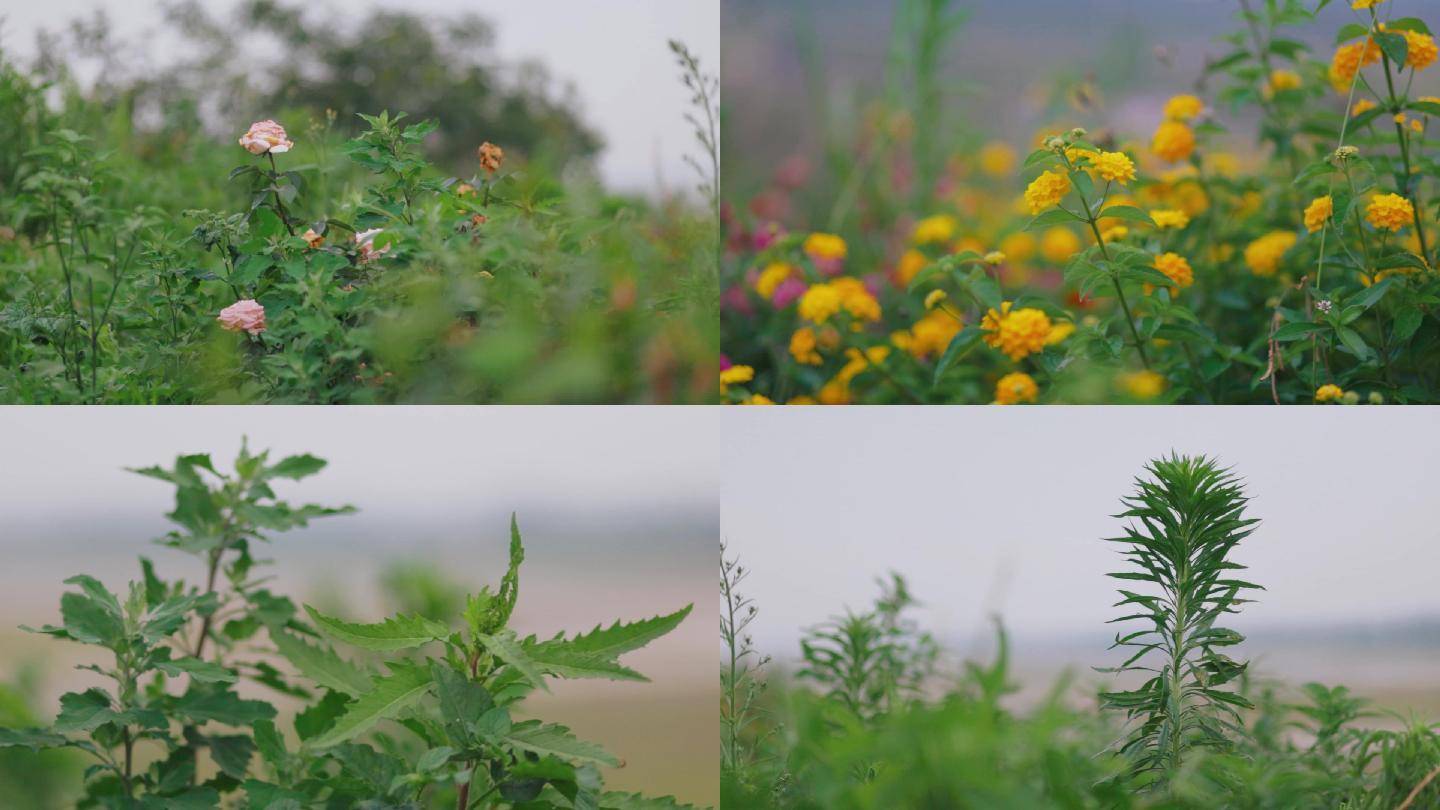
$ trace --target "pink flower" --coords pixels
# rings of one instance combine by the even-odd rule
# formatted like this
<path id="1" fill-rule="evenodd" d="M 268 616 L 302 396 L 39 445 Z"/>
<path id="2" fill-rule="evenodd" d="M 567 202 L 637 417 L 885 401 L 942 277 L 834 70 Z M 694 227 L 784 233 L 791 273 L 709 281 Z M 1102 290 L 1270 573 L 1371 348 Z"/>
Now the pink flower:
<path id="1" fill-rule="evenodd" d="M 263 306 L 252 299 L 243 299 L 223 309 L 217 319 L 224 329 L 232 331 L 245 331 L 252 335 L 257 335 L 265 331 L 265 312 Z"/>
<path id="2" fill-rule="evenodd" d="M 776 309 L 782 309 L 786 307 L 804 294 L 809 286 L 801 279 L 793 276 L 781 282 L 772 293 L 771 302 Z"/>
<path id="3" fill-rule="evenodd" d="M 288 139 L 285 129 L 273 120 L 265 120 L 253 123 L 248 131 L 239 139 L 239 143 L 253 155 L 260 155 L 268 153 L 285 153 L 295 144 Z"/>
<path id="4" fill-rule="evenodd" d="M 375 237 L 384 231 L 378 228 L 357 233 L 355 239 L 359 255 L 359 260 L 361 265 L 372 263 L 388 252 L 392 246 L 388 245 L 379 249 L 375 249 L 373 243 Z"/>

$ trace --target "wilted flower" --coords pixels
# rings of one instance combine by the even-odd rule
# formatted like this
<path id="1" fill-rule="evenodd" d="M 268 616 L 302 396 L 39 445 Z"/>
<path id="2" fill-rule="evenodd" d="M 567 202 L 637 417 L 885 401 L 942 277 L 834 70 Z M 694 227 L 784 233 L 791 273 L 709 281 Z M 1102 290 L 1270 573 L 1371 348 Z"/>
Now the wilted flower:
<path id="1" fill-rule="evenodd" d="M 477 153 L 481 167 L 486 171 L 492 173 L 499 171 L 504 157 L 504 153 L 502 148 L 486 141 L 478 148 Z"/>
<path id="2" fill-rule="evenodd" d="M 307 229 L 303 236 L 304 239 L 311 249 L 315 249 L 320 247 L 323 242 L 324 237 L 320 234 L 315 232 L 313 229 Z"/>
<path id="3" fill-rule="evenodd" d="M 389 252 L 391 246 L 387 245 L 377 250 L 373 243 L 376 236 L 384 231 L 378 228 L 356 233 L 355 240 L 359 254 L 359 260 L 361 265 L 370 264 Z"/>
<path id="4" fill-rule="evenodd" d="M 287 138 L 286 130 L 274 120 L 264 120 L 252 124 L 249 129 L 239 140 L 239 144 L 253 155 L 260 155 L 270 153 L 285 153 L 295 144 Z"/>
<path id="5" fill-rule="evenodd" d="M 265 331 L 265 308 L 253 299 L 243 299 L 221 310 L 217 318 L 224 329 L 231 331 L 245 331 L 252 335 L 257 335 Z"/>

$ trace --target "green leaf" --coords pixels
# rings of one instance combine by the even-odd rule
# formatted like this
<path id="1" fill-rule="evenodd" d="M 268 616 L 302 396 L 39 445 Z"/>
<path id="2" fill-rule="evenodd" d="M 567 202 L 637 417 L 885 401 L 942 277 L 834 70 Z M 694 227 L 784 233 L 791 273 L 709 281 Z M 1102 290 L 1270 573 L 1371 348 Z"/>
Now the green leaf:
<path id="1" fill-rule="evenodd" d="M 124 626 L 117 607 L 114 611 L 107 605 L 80 593 L 68 592 L 61 597 L 61 613 L 64 629 L 72 639 L 85 643 L 112 646 L 119 642 L 124 633 Z"/>
<path id="2" fill-rule="evenodd" d="M 1292 322 L 1284 324 L 1277 329 L 1274 335 L 1275 340 L 1283 342 L 1297 340 L 1329 329 L 1328 325 L 1314 322 Z"/>
<path id="3" fill-rule="evenodd" d="M 1115 218 L 1139 222 L 1153 226 L 1155 224 L 1150 214 L 1140 208 L 1124 205 L 1113 205 L 1104 208 L 1099 216 L 1106 218 Z"/>
<path id="4" fill-rule="evenodd" d="M 481 685 L 439 662 L 431 661 L 431 672 L 446 729 L 452 740 L 469 746 L 473 741 L 473 726 L 485 713 L 494 707 L 494 702 L 488 691 Z"/>
<path id="5" fill-rule="evenodd" d="M 233 693 L 215 688 L 192 685 L 189 691 L 176 700 L 174 707 L 175 713 L 198 723 L 211 721 L 230 726 L 252 726 L 260 720 L 273 718 L 277 713 L 273 705 L 262 701 L 242 699 Z"/>
<path id="6" fill-rule="evenodd" d="M 410 616 L 401 613 L 376 624 L 362 624 L 348 623 L 322 614 L 307 604 L 305 609 L 321 631 L 337 639 L 364 649 L 374 651 L 391 651 L 417 647 L 449 635 L 449 626 L 416 615 Z"/>
<path id="7" fill-rule="evenodd" d="M 1402 308 L 1396 315 L 1393 330 L 1394 338 L 1396 342 L 1402 343 L 1409 340 L 1417 331 L 1423 320 L 1423 314 L 1420 308 L 1412 305 Z"/>
<path id="8" fill-rule="evenodd" d="M 88 732 L 114 719 L 116 715 L 112 708 L 111 696 L 102 689 L 93 688 L 81 693 L 67 693 L 60 698 L 61 708 L 54 725 L 54 731 L 60 733 Z"/>
<path id="9" fill-rule="evenodd" d="M 178 676 L 183 673 L 200 682 L 208 682 L 231 683 L 237 679 L 233 671 L 219 664 L 208 662 L 192 657 L 186 657 L 176 660 L 156 663 L 156 668 L 170 676 Z"/>
<path id="10" fill-rule="evenodd" d="M 629 623 L 616 622 L 603 630 L 599 624 L 592 631 L 568 639 L 558 638 L 538 643 L 525 643 L 526 651 L 563 649 L 567 652 L 598 656 L 609 659 L 614 659 L 621 655 L 641 648 L 671 632 L 692 612 L 693 604 L 673 613 Z"/>
<path id="11" fill-rule="evenodd" d="M 599 804 L 600 810 L 697 810 L 695 805 L 681 803 L 669 796 L 652 798 L 632 793 L 604 792 L 600 797 Z"/>
<path id="12" fill-rule="evenodd" d="M 1030 230 L 1038 228 L 1081 221 L 1079 217 L 1063 208 L 1056 208 L 1041 213 L 1026 224 L 1024 230 Z"/>
<path id="13" fill-rule="evenodd" d="M 1354 330 L 1348 327 L 1341 327 L 1336 331 L 1341 343 L 1360 359 L 1365 360 L 1369 359 L 1372 353 L 1370 348 L 1359 334 Z"/>
<path id="14" fill-rule="evenodd" d="M 302 676 L 326 688 L 349 695 L 356 695 L 369 690 L 371 677 L 363 669 L 341 658 L 328 648 L 309 644 L 298 637 L 278 627 L 271 627 L 269 632 L 278 652 L 294 666 Z"/>
<path id="15" fill-rule="evenodd" d="M 382 720 L 392 718 L 424 696 L 432 686 L 432 677 L 429 670 L 409 665 L 391 664 L 391 675 L 373 677 L 370 690 L 352 702 L 329 730 L 305 744 L 314 748 L 324 748 L 334 746 L 354 738 Z"/>
<path id="16" fill-rule="evenodd" d="M 984 334 L 983 330 L 972 325 L 964 327 L 949 343 L 945 351 L 937 363 L 932 379 L 932 386 L 937 386 L 946 371 L 953 363 L 967 352 L 980 341 Z"/>
<path id="17" fill-rule="evenodd" d="M 1378 32 L 1373 35 L 1373 39 L 1383 52 L 1395 65 L 1403 66 L 1408 56 L 1408 40 L 1401 34 L 1390 32 Z"/>
<path id="18" fill-rule="evenodd" d="M 257 745 L 247 736 L 239 735 L 215 736 L 207 738 L 212 759 L 222 772 L 238 781 L 246 777 L 250 760 Z"/>
<path id="19" fill-rule="evenodd" d="M 288 761 L 289 756 L 284 738 L 276 727 L 273 721 L 266 719 L 256 723 L 254 729 L 254 739 L 256 746 L 262 757 L 271 767 L 278 769 L 283 768 Z"/>
<path id="20" fill-rule="evenodd" d="M 513 668 L 535 687 L 548 691 L 548 687 L 536 663 L 528 657 L 512 631 L 507 630 L 497 634 L 480 634 L 475 637 L 491 654 Z"/>
<path id="21" fill-rule="evenodd" d="M 39 751 L 44 749 L 62 747 L 68 744 L 67 738 L 49 729 L 36 728 L 24 729 L 0 728 L 0 748 L 15 747 L 26 747 L 33 751 Z"/>
<path id="22" fill-rule="evenodd" d="M 327 465 L 327 461 L 308 454 L 286 457 L 276 464 L 266 468 L 263 475 L 264 479 L 281 478 L 299 480 L 319 472 Z"/>
<path id="23" fill-rule="evenodd" d="M 619 766 L 619 760 L 597 745 L 579 740 L 571 734 L 567 727 L 553 724 L 542 724 L 538 721 L 533 720 L 513 725 L 503 741 L 519 749 L 542 756 L 552 756 L 568 761 L 597 764 L 608 767 Z"/>

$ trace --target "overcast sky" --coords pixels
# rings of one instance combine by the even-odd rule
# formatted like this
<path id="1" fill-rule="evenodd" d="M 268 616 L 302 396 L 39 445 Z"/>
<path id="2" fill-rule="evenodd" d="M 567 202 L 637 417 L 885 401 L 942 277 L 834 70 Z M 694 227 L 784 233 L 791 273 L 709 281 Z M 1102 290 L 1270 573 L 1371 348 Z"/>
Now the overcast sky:
<path id="1" fill-rule="evenodd" d="M 212 452 L 218 467 L 228 467 L 246 434 L 254 451 L 271 448 L 273 458 L 307 451 L 331 462 L 324 472 L 297 484 L 280 481 L 282 495 L 322 502 L 351 502 L 371 513 L 397 517 L 425 515 L 466 516 L 485 503 L 505 512 L 527 502 L 577 511 L 643 512 L 657 504 L 701 507 L 714 502 L 718 486 L 718 420 L 704 409 L 645 407 L 204 407 L 123 408 L 12 407 L 0 410 L 0 523 L 52 522 L 76 511 L 114 515 L 157 514 L 172 505 L 169 488 L 123 469 L 170 463 L 180 453 Z"/>
<path id="2" fill-rule="evenodd" d="M 723 422 L 724 448 L 721 533 L 753 572 L 745 590 L 761 608 L 754 636 L 770 652 L 790 655 L 799 630 L 840 611 L 845 604 L 866 608 L 875 592 L 873 578 L 892 569 L 905 575 L 926 607 L 916 616 L 950 638 L 984 632 L 986 614 L 997 611 L 1016 633 L 1053 637 L 1106 632 L 1101 623 L 1114 617 L 1116 546 L 1100 540 L 1120 533 L 1119 503 L 1148 459 L 1171 452 L 1214 455 L 1248 481 L 1251 515 L 1264 521 L 1236 553 L 1252 580 L 1268 588 L 1236 621 L 1237 627 L 1317 625 L 1440 617 L 1440 539 L 1434 467 L 1440 452 L 1439 410 L 1431 408 L 1124 408 L 883 408 L 726 409 Z"/>
<path id="3" fill-rule="evenodd" d="M 496 52 L 508 62 L 532 57 L 546 63 L 555 79 L 573 84 L 583 102 L 582 118 L 601 131 L 607 146 L 598 163 L 604 179 L 620 188 L 645 191 L 656 189 L 659 177 L 669 189 L 693 187 L 693 170 L 683 162 L 683 154 L 694 149 L 695 139 L 683 116 L 690 102 L 666 43 L 671 37 L 685 41 L 711 73 L 718 73 L 720 53 L 719 0 L 605 0 L 601 3 L 564 0 L 350 0 L 341 6 L 330 1 L 328 9 L 343 8 L 343 17 L 360 16 L 376 7 L 401 8 L 424 14 L 480 13 L 497 26 Z M 144 50 L 153 60 L 165 50 L 143 35 L 162 20 L 156 0 L 48 0 L 42 3 L 3 3 L 0 14 L 5 20 L 0 46 L 25 58 L 33 55 L 36 30 L 59 30 L 70 20 L 104 8 L 121 37 L 148 43 Z M 227 10 L 238 5 L 238 0 L 205 0 L 206 8 Z M 304 3 L 307 9 L 327 9 L 324 1 Z"/>

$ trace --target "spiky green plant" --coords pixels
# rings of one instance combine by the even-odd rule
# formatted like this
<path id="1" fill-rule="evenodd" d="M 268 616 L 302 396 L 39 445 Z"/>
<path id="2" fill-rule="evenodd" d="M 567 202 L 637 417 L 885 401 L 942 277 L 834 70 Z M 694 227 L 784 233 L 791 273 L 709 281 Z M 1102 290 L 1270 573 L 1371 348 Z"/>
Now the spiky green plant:
<path id="1" fill-rule="evenodd" d="M 1209 458 L 1172 455 L 1147 465 L 1148 478 L 1137 479 L 1135 494 L 1122 500 L 1126 510 L 1115 517 L 1129 519 L 1124 536 L 1108 540 L 1128 546 L 1123 553 L 1131 568 L 1108 576 L 1150 586 L 1149 593 L 1121 589 L 1117 606 L 1140 609 L 1111 622 L 1140 622 L 1148 626 L 1116 637 L 1112 647 L 1132 651 L 1121 666 L 1101 671 L 1147 673 L 1147 680 L 1135 690 L 1102 693 L 1104 706 L 1124 712 L 1132 725 L 1120 750 L 1132 759 L 1134 772 L 1151 776 L 1156 784 L 1166 784 L 1190 751 L 1201 748 L 1226 750 L 1232 746 L 1228 733 L 1242 734 L 1239 710 L 1252 708 L 1247 698 L 1224 686 L 1245 672 L 1247 663 L 1232 659 L 1222 651 L 1244 641 L 1240 634 L 1216 623 L 1247 601 L 1237 594 L 1261 587 L 1232 577 L 1232 572 L 1245 568 L 1229 558 L 1239 542 L 1252 533 L 1257 520 L 1244 517 L 1247 500 L 1238 478 Z"/>

